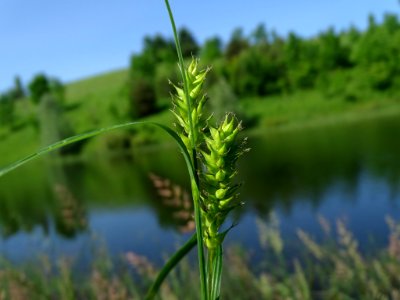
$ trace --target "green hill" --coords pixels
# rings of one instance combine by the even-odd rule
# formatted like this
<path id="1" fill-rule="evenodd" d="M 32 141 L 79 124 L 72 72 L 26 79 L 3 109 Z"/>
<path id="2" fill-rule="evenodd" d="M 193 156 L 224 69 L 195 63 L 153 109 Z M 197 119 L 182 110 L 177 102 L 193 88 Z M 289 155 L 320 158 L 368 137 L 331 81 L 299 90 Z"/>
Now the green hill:
<path id="1" fill-rule="evenodd" d="M 259 98 L 239 99 L 240 109 L 244 118 L 252 121 L 252 127 L 247 129 L 256 132 L 264 132 L 277 129 L 320 125 L 328 123 L 357 120 L 361 118 L 372 117 L 384 114 L 400 114 L 400 97 L 381 93 L 371 94 L 369 98 L 352 102 L 340 97 L 334 98 L 326 98 L 323 93 L 317 90 L 299 91 L 292 94 Z M 63 107 L 63 118 L 70 127 L 73 135 L 93 129 L 123 122 L 129 121 L 128 108 L 128 92 L 126 87 L 128 71 L 123 69 L 79 80 L 66 85 L 66 98 Z M 0 127 L 0 166 L 22 157 L 36 150 L 41 147 L 38 117 L 38 108 L 27 99 L 19 100 L 16 106 L 16 123 L 11 127 Z M 86 151 L 101 151 L 110 146 L 117 146 L 127 136 L 123 133 L 116 132 L 102 138 L 97 138 L 89 143 Z M 137 130 L 134 139 L 134 143 L 144 143 L 164 138 L 163 134 L 148 128 L 144 130 Z M 169 125 L 174 121 L 165 104 L 167 99 L 162 99 L 163 109 L 159 113 L 147 118 Z M 133 138 L 130 134 L 129 139 Z"/>
<path id="2" fill-rule="evenodd" d="M 69 83 L 66 87 L 66 106 L 68 119 L 73 125 L 74 131 L 81 132 L 98 127 L 112 124 L 124 115 L 127 107 L 127 93 L 125 88 L 128 74 L 127 70 L 118 70 Z"/>
<path id="3" fill-rule="evenodd" d="M 128 70 L 122 69 L 86 78 L 66 84 L 65 88 L 65 101 L 63 107 L 63 118 L 72 130 L 72 134 L 76 134 L 102 127 L 124 122 L 131 121 L 128 112 L 128 93 L 126 87 Z M 28 99 L 22 99 L 17 102 L 15 112 L 15 125 L 0 127 L 0 165 L 4 165 L 14 160 L 18 159 L 39 149 L 42 145 L 40 136 L 38 114 L 38 108 Z M 104 143 L 118 143 L 118 138 L 124 134 L 117 132 L 106 136 L 105 138 L 98 138 L 90 142 L 95 145 L 88 148 L 100 148 L 105 146 Z M 146 118 L 165 123 L 171 123 L 172 117 L 166 109 L 158 114 Z M 139 142 L 145 142 L 149 135 L 145 132 L 151 131 L 154 138 L 160 135 L 157 133 L 153 133 L 151 129 L 147 129 L 143 134 L 137 134 L 136 139 Z"/>
<path id="4" fill-rule="evenodd" d="M 71 127 L 74 133 L 79 133 L 102 126 L 115 123 L 118 119 L 118 114 L 123 114 L 124 107 L 127 103 L 124 93 L 124 87 L 126 83 L 127 75 L 127 70 L 119 70 L 102 74 L 70 83 L 66 85 L 66 96 L 64 108 L 65 118 Z M 11 127 L 0 127 L 0 136 L 1 140 L 0 149 L 0 164 L 3 165 L 9 162 L 22 157 L 38 149 L 41 145 L 38 127 L 38 108 L 27 99 L 22 99 L 16 103 L 15 115 L 16 123 Z"/>

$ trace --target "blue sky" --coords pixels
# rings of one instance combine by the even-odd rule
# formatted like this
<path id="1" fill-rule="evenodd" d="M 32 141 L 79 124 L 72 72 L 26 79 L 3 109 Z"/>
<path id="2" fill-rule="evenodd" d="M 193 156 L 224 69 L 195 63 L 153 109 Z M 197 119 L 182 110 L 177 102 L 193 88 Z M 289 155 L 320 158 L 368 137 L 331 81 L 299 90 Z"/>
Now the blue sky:
<path id="1" fill-rule="evenodd" d="M 20 75 L 24 83 L 30 80 L 35 73 L 43 72 L 67 82 L 110 70 L 127 67 L 131 53 L 140 51 L 143 37 L 159 33 L 171 37 L 171 31 L 163 0 L 79 0 L 60 1 L 40 0 L 31 1 L 23 0 L 0 0 L 0 91 L 11 86 L 15 75 Z M 312 36 L 332 25 L 337 29 L 347 28 L 351 23 L 361 29 L 366 27 L 368 14 L 372 13 L 380 20 L 385 12 L 399 13 L 400 3 L 396 0 L 265 0 L 248 0 L 244 1 L 222 0 L 170 0 L 178 26 L 186 26 L 192 31 L 199 42 L 203 42 L 208 37 L 218 35 L 226 41 L 234 28 L 241 26 L 247 34 L 260 23 L 264 23 L 268 29 L 274 28 L 277 32 L 284 35 L 289 31 L 294 31 L 303 36 Z"/>

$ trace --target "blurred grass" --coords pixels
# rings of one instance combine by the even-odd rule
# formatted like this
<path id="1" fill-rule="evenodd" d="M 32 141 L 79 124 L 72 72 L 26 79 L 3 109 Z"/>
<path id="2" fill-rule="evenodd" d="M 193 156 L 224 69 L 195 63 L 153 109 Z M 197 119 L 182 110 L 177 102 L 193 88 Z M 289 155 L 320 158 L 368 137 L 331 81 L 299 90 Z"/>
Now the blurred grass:
<path id="1" fill-rule="evenodd" d="M 249 131 L 256 133 L 280 129 L 297 129 L 306 126 L 322 126 L 333 123 L 352 121 L 384 115 L 400 115 L 400 98 L 395 95 L 388 95 L 381 93 L 371 94 L 368 99 L 350 101 L 340 96 L 328 97 L 318 90 L 300 91 L 292 94 L 259 98 L 248 98 L 239 100 L 240 110 L 245 120 L 249 120 L 245 126 Z M 127 85 L 128 79 L 128 70 L 122 69 L 80 80 L 66 85 L 66 97 L 64 105 L 64 115 L 66 120 L 70 125 L 74 133 L 80 133 L 97 128 L 130 121 Z M 27 99 L 18 102 L 16 106 L 16 123 L 11 127 L 0 127 L 0 165 L 4 165 L 37 150 L 40 145 L 36 113 L 37 108 Z M 121 140 L 128 138 L 133 145 L 146 145 L 169 141 L 164 134 L 153 128 L 147 128 L 133 131 L 134 135 L 121 132 L 91 140 L 88 145 L 89 155 L 94 151 L 101 154 L 111 139 Z M 168 111 L 170 99 L 160 99 L 158 103 L 160 112 L 144 119 L 170 125 L 174 122 L 172 114 Z"/>
<path id="2" fill-rule="evenodd" d="M 272 221 L 257 220 L 257 224 L 260 244 L 264 252 L 257 263 L 251 263 L 251 250 L 239 245 L 227 247 L 225 252 L 224 277 L 221 299 L 272 299 L 277 300 L 292 299 L 296 300 L 321 299 L 361 299 L 365 300 L 386 299 L 400 300 L 400 225 L 394 219 L 386 218 L 389 229 L 388 244 L 367 255 L 360 251 L 356 240 L 343 221 L 332 223 L 320 216 L 319 221 L 324 235 L 323 239 L 316 240 L 306 232 L 297 229 L 296 250 L 291 256 L 287 256 L 286 248 L 295 241 L 286 242 L 281 239 L 279 221 L 272 216 Z M 5 260 L 0 261 L 0 282 L 1 288 L 0 299 L 120 299 L 141 299 L 157 273 L 157 267 L 144 256 L 131 252 L 121 254 L 120 260 L 112 259 L 107 253 L 106 248 L 94 240 L 93 254 L 94 260 L 90 267 L 82 272 L 76 272 L 75 265 L 80 261 L 76 258 L 65 257 L 56 262 L 45 256 L 40 257 L 35 263 L 14 265 Z M 199 299 L 198 285 L 193 285 L 197 275 L 190 258 L 185 258 L 168 277 L 161 287 L 158 299 Z"/>
<path id="3" fill-rule="evenodd" d="M 321 92 L 313 90 L 311 91 L 301 91 L 293 94 L 282 96 L 272 96 L 265 98 L 253 98 L 243 99 L 242 104 L 242 109 L 245 113 L 248 119 L 254 119 L 258 123 L 252 131 L 261 132 L 267 130 L 274 130 L 278 128 L 283 128 L 287 129 L 308 126 L 319 126 L 346 121 L 353 121 L 385 115 L 396 115 L 400 114 L 400 97 L 387 96 L 383 94 L 370 95 L 370 98 L 353 102 L 345 100 L 343 97 L 326 98 Z"/>
<path id="4" fill-rule="evenodd" d="M 114 124 L 118 119 L 126 119 L 125 113 L 128 107 L 127 94 L 125 87 L 127 82 L 128 74 L 128 70 L 119 70 L 103 74 L 71 83 L 66 86 L 66 102 L 67 116 L 76 132 L 81 132 L 98 127 Z"/>
<path id="5" fill-rule="evenodd" d="M 0 166 L 5 164 L 16 160 L 38 149 L 40 145 L 38 139 L 38 135 L 37 131 L 33 126 L 27 126 L 15 132 L 8 132 L 2 136 L 0 146 Z"/>

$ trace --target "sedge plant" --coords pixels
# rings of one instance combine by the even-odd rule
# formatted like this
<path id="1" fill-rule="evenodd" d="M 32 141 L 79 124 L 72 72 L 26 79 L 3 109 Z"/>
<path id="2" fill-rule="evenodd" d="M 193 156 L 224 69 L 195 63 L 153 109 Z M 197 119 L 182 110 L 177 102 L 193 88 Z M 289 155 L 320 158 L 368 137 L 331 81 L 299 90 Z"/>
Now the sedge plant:
<path id="1" fill-rule="evenodd" d="M 44 148 L 0 170 L 0 177 L 22 165 L 41 156 L 68 145 L 113 130 L 126 128 L 143 124 L 150 124 L 161 129 L 173 138 L 179 147 L 185 160 L 190 178 L 196 228 L 196 232 L 167 262 L 160 272 L 146 295 L 146 299 L 154 299 L 162 283 L 168 274 L 187 253 L 197 244 L 198 261 L 200 277 L 201 300 L 212 300 L 219 299 L 221 282 L 223 253 L 222 247 L 225 236 L 231 227 L 223 230 L 223 225 L 227 216 L 230 211 L 241 204 L 237 195 L 238 184 L 233 183 L 236 173 L 236 161 L 245 151 L 245 141 L 238 142 L 238 134 L 241 129 L 241 124 L 232 113 L 227 113 L 221 124 L 211 125 L 211 117 L 206 117 L 203 109 L 207 98 L 203 88 L 209 68 L 201 70 L 198 61 L 195 57 L 186 66 L 183 56 L 171 8 L 168 0 L 164 0 L 168 12 L 174 35 L 181 78 L 182 82 L 173 84 L 175 91 L 172 102 L 173 106 L 172 112 L 176 118 L 175 129 L 153 122 L 129 122 L 99 129 L 62 140 Z"/>

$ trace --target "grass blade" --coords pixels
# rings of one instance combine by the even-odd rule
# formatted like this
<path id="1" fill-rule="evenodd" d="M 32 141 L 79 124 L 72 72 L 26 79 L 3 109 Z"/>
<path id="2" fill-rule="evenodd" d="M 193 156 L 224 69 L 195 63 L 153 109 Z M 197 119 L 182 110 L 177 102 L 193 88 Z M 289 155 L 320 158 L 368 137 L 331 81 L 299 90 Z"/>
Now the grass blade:
<path id="1" fill-rule="evenodd" d="M 183 82 L 185 95 L 187 100 L 188 112 L 188 117 L 190 124 L 191 122 L 191 118 L 190 114 L 191 110 L 191 104 L 189 100 L 190 98 L 189 92 L 188 81 L 186 73 L 186 70 L 182 53 L 182 51 L 175 23 L 171 8 L 168 0 L 165 0 L 165 2 L 168 12 L 173 32 L 174 36 L 175 45 L 176 47 L 179 64 Z M 191 126 L 193 128 L 192 123 Z"/>
<path id="2" fill-rule="evenodd" d="M 0 170 L 0 177 L 1 177 L 10 172 L 25 164 L 51 152 L 71 144 L 115 130 L 120 129 L 126 129 L 138 125 L 152 125 L 160 128 L 170 135 L 176 142 L 181 150 L 185 160 L 190 177 L 193 179 L 195 178 L 195 174 L 193 166 L 191 162 L 190 156 L 183 142 L 176 132 L 164 125 L 158 123 L 152 122 L 129 122 L 106 127 L 70 137 L 52 144 L 48 146 L 43 148 L 38 151 L 23 158 L 1 169 Z"/>
<path id="3" fill-rule="evenodd" d="M 190 252 L 197 243 L 197 238 L 195 233 L 174 255 L 167 261 L 167 262 L 159 273 L 156 279 L 150 288 L 145 298 L 147 300 L 153 299 L 156 295 L 162 283 L 165 279 L 171 270 L 178 264 L 180 260 Z"/>
<path id="4" fill-rule="evenodd" d="M 209 290 L 209 300 L 216 300 L 220 299 L 220 291 L 222 275 L 222 245 L 221 245 L 214 249 L 208 251 L 208 275 L 209 280 L 208 284 Z"/>
<path id="5" fill-rule="evenodd" d="M 198 186 L 199 182 L 197 174 L 197 154 L 194 136 L 194 128 L 191 113 L 192 112 L 189 90 L 188 80 L 180 43 L 172 11 L 168 0 L 164 0 L 166 5 L 172 27 L 178 57 L 180 69 L 184 87 L 184 91 L 187 103 L 188 111 L 188 118 L 190 126 L 191 136 L 191 152 L 192 164 L 194 167 L 194 176 L 191 180 L 192 192 L 194 207 L 197 238 L 198 248 L 198 256 L 200 275 L 201 297 L 204 300 L 208 300 L 207 287 L 207 280 L 205 260 L 203 241 L 202 224 L 200 206 L 200 194 Z"/>

